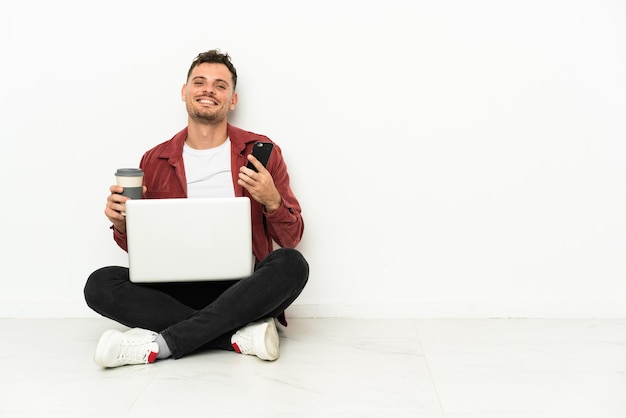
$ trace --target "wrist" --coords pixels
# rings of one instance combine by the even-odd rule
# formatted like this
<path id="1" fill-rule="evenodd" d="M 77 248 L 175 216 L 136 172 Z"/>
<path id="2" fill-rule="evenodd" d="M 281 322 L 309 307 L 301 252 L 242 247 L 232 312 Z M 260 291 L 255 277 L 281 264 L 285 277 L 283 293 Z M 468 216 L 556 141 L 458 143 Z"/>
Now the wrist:
<path id="1" fill-rule="evenodd" d="M 282 198 L 281 200 L 280 196 L 278 200 L 268 204 L 265 204 L 264 207 L 265 211 L 270 214 L 277 210 L 281 206 L 282 202 Z"/>

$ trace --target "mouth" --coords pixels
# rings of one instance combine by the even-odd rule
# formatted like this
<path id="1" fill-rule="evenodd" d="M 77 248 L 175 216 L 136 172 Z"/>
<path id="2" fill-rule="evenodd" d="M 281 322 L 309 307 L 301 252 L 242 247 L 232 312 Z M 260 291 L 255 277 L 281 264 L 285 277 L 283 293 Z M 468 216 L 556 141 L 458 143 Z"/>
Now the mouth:
<path id="1" fill-rule="evenodd" d="M 206 97 L 201 97 L 196 100 L 199 104 L 203 105 L 212 106 L 218 105 L 217 101 L 214 100 L 214 99 Z"/>

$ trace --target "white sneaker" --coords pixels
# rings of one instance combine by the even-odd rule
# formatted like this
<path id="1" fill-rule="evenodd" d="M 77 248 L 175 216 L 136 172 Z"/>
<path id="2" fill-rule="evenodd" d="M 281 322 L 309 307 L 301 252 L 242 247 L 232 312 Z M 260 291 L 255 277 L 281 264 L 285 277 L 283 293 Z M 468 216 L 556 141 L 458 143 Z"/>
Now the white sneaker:
<path id="1" fill-rule="evenodd" d="M 140 364 L 153 363 L 156 359 L 159 349 L 158 345 L 156 342 L 157 333 L 148 330 L 135 328 L 123 333 L 116 330 L 110 330 L 105 332 L 101 337 L 97 346 L 94 358 L 95 363 L 102 367 L 108 368 L 134 364 Z"/>
<path id="2" fill-rule="evenodd" d="M 275 323 L 274 318 L 265 318 L 267 319 L 252 323 L 238 330 L 231 338 L 231 343 L 235 351 L 244 354 L 251 355 L 255 355 L 261 359 L 271 361 L 276 360 L 279 356 L 279 338 Z"/>

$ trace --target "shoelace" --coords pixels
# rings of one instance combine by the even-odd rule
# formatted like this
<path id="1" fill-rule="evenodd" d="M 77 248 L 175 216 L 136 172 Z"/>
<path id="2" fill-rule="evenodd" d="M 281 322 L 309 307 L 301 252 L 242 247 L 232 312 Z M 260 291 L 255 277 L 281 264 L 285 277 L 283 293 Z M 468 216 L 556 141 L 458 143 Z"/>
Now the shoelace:
<path id="1" fill-rule="evenodd" d="M 253 337 L 249 334 L 239 333 L 236 338 L 236 343 L 242 353 L 247 354 L 253 353 L 254 351 Z"/>
<path id="2" fill-rule="evenodd" d="M 150 352 L 149 344 L 153 342 L 152 338 L 148 340 L 144 338 L 140 340 L 134 339 L 130 339 L 122 342 L 120 353 L 118 357 L 120 359 L 136 361 L 140 362 L 147 363 Z"/>

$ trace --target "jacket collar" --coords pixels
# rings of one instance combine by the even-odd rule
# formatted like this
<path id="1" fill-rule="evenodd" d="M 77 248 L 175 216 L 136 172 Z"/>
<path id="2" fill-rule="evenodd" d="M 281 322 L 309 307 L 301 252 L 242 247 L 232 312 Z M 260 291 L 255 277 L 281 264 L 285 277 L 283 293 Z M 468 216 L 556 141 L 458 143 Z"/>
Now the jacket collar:
<path id="1" fill-rule="evenodd" d="M 160 151 L 159 158 L 167 159 L 173 162 L 182 159 L 183 146 L 188 134 L 188 128 L 186 127 L 179 132 L 169 141 L 165 145 Z M 243 155 L 247 144 L 254 142 L 254 139 L 243 130 L 229 124 L 227 126 L 227 133 L 229 138 L 230 138 L 232 150 L 238 154 Z"/>

